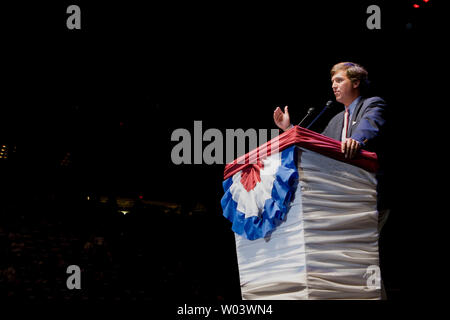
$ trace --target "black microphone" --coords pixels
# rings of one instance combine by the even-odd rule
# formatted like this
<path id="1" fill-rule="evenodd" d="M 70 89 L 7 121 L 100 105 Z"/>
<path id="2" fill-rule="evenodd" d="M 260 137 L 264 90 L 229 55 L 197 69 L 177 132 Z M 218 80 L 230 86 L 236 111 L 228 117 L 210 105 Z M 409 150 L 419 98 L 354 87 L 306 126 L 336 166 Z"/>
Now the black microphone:
<path id="1" fill-rule="evenodd" d="M 315 109 L 316 108 L 312 107 L 308 109 L 307 113 L 303 119 L 302 119 L 298 124 L 299 127 L 308 116 L 309 118 L 309 116 Z"/>
<path id="2" fill-rule="evenodd" d="M 322 110 L 316 117 L 306 128 L 307 129 L 309 129 L 314 123 L 325 111 L 326 110 L 328 109 L 333 102 L 334 101 L 330 100 L 326 103 L 326 105 Z"/>

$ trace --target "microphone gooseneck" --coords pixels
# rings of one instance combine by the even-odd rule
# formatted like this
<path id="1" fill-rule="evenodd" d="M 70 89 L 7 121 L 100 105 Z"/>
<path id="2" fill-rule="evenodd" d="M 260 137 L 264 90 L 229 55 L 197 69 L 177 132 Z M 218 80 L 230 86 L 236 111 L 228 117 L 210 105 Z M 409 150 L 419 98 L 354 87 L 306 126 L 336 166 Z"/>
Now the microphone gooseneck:
<path id="1" fill-rule="evenodd" d="M 306 118 L 308 118 L 310 115 L 315 109 L 316 108 L 312 107 L 308 109 L 307 113 L 303 119 L 298 123 L 298 126 L 300 126 Z"/>
<path id="2" fill-rule="evenodd" d="M 326 104 L 324 108 L 321 111 L 313 120 L 306 128 L 307 129 L 309 129 L 322 114 L 328 109 L 333 102 L 332 100 L 329 100 Z"/>

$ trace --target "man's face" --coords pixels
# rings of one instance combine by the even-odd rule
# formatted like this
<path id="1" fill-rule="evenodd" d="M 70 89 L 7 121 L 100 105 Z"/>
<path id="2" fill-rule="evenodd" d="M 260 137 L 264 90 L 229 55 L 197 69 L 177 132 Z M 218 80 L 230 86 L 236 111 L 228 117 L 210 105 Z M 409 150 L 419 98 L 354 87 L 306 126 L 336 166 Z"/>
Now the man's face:
<path id="1" fill-rule="evenodd" d="M 332 88 L 335 95 L 337 101 L 347 106 L 359 95 L 358 85 L 359 87 L 359 81 L 355 81 L 353 84 L 347 76 L 345 70 L 340 70 L 334 74 L 331 80 L 332 84 Z"/>

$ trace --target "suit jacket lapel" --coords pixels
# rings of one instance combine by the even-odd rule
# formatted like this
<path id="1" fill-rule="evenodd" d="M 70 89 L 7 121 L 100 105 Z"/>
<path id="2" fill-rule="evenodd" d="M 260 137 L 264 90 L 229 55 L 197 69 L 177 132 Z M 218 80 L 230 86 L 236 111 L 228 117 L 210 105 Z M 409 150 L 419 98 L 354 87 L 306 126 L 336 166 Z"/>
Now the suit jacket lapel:
<path id="1" fill-rule="evenodd" d="M 349 125 L 349 130 L 348 137 L 350 137 L 353 132 L 353 124 L 356 120 L 358 115 L 365 100 L 364 98 L 361 98 L 355 108 L 352 114 L 352 116 Z"/>

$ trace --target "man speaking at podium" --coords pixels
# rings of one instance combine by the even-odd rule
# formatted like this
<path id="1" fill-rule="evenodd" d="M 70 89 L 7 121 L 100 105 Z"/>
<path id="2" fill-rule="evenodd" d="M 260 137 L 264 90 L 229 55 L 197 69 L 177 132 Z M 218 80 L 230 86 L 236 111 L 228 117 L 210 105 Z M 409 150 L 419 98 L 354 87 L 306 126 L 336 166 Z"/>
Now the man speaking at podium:
<path id="1" fill-rule="evenodd" d="M 361 148 L 370 151 L 377 152 L 381 151 L 380 139 L 385 122 L 385 115 L 386 105 L 383 99 L 379 97 L 366 97 L 368 79 L 368 73 L 363 67 L 355 63 L 347 62 L 342 62 L 335 65 L 331 70 L 331 76 L 332 88 L 336 98 L 336 101 L 342 103 L 346 109 L 339 113 L 331 120 L 322 134 L 342 142 L 342 151 L 347 158 L 353 158 Z M 284 131 L 292 127 L 287 105 L 283 112 L 278 106 L 274 112 L 274 120 L 276 125 Z"/>
<path id="2" fill-rule="evenodd" d="M 353 158 L 357 153 L 361 149 L 377 153 L 379 160 L 383 157 L 383 141 L 386 118 L 386 103 L 381 97 L 367 97 L 368 83 L 368 72 L 360 65 L 350 62 L 342 62 L 333 66 L 331 70 L 331 76 L 332 88 L 337 101 L 344 105 L 344 110 L 332 118 L 325 129 L 322 134 L 334 139 L 341 141 L 341 150 L 348 159 Z M 378 182 L 377 186 L 378 196 L 378 209 L 380 213 L 380 229 L 387 218 L 387 205 L 385 197 L 383 178 L 383 168 L 377 174 Z M 275 110 L 273 115 L 275 123 L 279 128 L 285 131 L 292 127 L 287 106 L 282 111 L 278 106 Z"/>
<path id="3" fill-rule="evenodd" d="M 343 103 L 344 109 L 330 121 L 323 133 L 332 139 L 304 130 L 292 130 L 282 136 L 287 141 L 281 157 L 270 156 L 255 165 L 249 163 L 247 167 L 238 167 L 237 161 L 227 165 L 224 186 L 225 194 L 221 201 L 225 217 L 233 223 L 232 230 L 240 236 L 235 237 L 242 295 L 244 299 L 385 299 L 384 286 L 380 274 L 378 245 L 379 235 L 386 216 L 379 208 L 379 196 L 375 168 L 358 165 L 358 161 L 371 159 L 376 162 L 374 155 L 367 152 L 361 153 L 361 149 L 377 152 L 381 150 L 385 127 L 386 103 L 380 98 L 366 96 L 367 71 L 356 63 L 345 62 L 334 65 L 331 71 L 332 86 L 337 102 Z M 278 107 L 274 112 L 274 121 L 279 128 L 286 130 L 292 127 L 286 106 L 284 112 Z M 254 156 L 258 159 L 259 148 L 242 157 L 249 159 Z M 356 157 L 354 161 L 344 160 L 344 156 L 348 159 Z"/>

